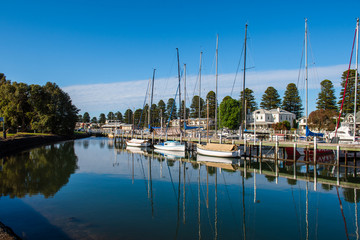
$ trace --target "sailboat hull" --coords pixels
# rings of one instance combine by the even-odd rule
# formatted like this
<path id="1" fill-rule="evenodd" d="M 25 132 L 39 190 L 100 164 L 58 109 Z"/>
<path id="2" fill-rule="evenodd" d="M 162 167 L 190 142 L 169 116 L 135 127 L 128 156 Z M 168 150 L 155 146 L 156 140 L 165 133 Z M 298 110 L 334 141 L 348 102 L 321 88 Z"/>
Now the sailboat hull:
<path id="1" fill-rule="evenodd" d="M 204 149 L 198 146 L 197 149 L 197 153 L 203 155 L 216 157 L 231 158 L 239 157 L 240 156 L 240 152 L 238 151 L 220 151 Z"/>
<path id="2" fill-rule="evenodd" d="M 177 141 L 167 141 L 162 144 L 158 144 L 154 145 L 155 150 L 156 149 L 170 151 L 185 151 L 185 144 L 181 143 Z"/>

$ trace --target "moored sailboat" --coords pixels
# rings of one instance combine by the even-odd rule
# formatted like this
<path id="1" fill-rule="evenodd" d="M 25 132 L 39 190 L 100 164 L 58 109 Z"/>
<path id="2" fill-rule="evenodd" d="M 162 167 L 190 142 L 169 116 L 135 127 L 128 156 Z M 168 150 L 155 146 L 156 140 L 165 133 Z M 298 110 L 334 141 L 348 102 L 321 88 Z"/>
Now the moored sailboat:
<path id="1" fill-rule="evenodd" d="M 203 155 L 218 157 L 223 157 L 227 158 L 236 157 L 240 157 L 240 151 L 236 145 L 222 144 L 208 143 L 205 145 L 197 144 L 197 153 Z"/>
<path id="2" fill-rule="evenodd" d="M 157 149 L 169 151 L 185 151 L 185 145 L 183 142 L 177 141 L 165 141 L 165 142 L 154 145 L 154 148 Z M 180 83 L 181 80 L 180 75 L 179 55 L 179 51 L 177 47 L 177 52 L 178 70 L 178 77 L 179 83 L 178 81 L 179 99 L 179 106 L 181 106 Z M 179 126 L 180 132 L 181 134 L 181 117 L 180 117 L 179 122 Z M 181 116 L 181 114 L 179 115 Z M 186 109 L 186 106 L 185 107 Z M 170 121 L 170 118 L 169 119 Z"/>

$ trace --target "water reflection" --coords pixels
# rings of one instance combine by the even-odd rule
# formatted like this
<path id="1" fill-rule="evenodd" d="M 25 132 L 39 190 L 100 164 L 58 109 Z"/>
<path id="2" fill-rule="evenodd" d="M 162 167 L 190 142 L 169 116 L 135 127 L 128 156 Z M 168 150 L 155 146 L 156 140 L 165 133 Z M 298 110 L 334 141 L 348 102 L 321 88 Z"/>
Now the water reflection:
<path id="1" fill-rule="evenodd" d="M 27 195 L 41 194 L 46 198 L 54 196 L 62 187 L 68 183 L 70 175 L 74 173 L 77 168 L 77 157 L 74 150 L 74 142 L 71 141 L 39 148 L 28 151 L 12 156 L 4 157 L 2 160 L 0 175 L 0 196 L 9 196 L 12 198 L 16 197 L 21 198 Z"/>
<path id="2" fill-rule="evenodd" d="M 53 200 L 27 198 L 27 202 L 39 212 L 51 220 L 72 238 L 95 239 L 145 239 L 185 239 L 345 239 L 347 234 L 349 239 L 359 239 L 357 204 L 360 199 L 358 178 L 347 172 L 331 165 L 307 164 L 301 161 L 275 161 L 264 158 L 254 159 L 226 159 L 197 156 L 193 153 L 178 156 L 174 154 L 154 151 L 150 149 L 128 148 L 111 140 L 101 138 L 97 139 L 77 140 L 72 150 L 75 166 L 67 178 L 76 170 L 76 154 L 79 159 L 77 163 L 79 167 L 64 190 L 55 195 Z M 69 226 L 68 221 L 69 217 L 78 221 Z M 37 163 L 42 164 L 41 158 L 37 158 Z M 338 180 L 336 172 L 342 172 Z M 49 154 L 46 158 L 54 157 Z M 326 163 L 333 161 L 329 158 Z"/>

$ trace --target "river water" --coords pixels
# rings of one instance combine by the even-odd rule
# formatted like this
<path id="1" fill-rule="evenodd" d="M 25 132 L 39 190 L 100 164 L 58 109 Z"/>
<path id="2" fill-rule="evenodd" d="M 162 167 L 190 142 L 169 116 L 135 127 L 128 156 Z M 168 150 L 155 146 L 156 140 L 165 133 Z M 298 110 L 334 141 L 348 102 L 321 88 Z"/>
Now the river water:
<path id="1" fill-rule="evenodd" d="M 341 179 L 334 173 L 338 170 L 331 166 L 319 166 L 314 172 L 314 167 L 299 163 L 295 165 L 283 162 L 266 161 L 235 159 L 231 160 L 191 156 L 178 156 L 139 149 L 124 149 L 105 138 L 89 138 L 59 143 L 34 149 L 0 159 L 0 221 L 13 229 L 16 234 L 25 239 L 359 239 L 358 206 L 360 195 L 358 178 L 352 173 L 344 174 L 344 169 L 339 169 Z"/>

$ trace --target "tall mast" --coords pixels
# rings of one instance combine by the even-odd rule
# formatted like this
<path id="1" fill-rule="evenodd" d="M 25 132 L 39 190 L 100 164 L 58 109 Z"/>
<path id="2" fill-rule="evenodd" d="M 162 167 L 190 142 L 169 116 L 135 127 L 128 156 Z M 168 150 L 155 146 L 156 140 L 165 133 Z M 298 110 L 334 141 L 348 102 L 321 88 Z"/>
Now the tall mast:
<path id="1" fill-rule="evenodd" d="M 178 69 L 178 81 L 179 97 L 179 110 L 180 112 L 181 106 L 181 87 L 180 89 L 181 85 L 180 72 L 179 54 L 179 52 L 178 48 L 176 48 L 177 52 Z M 180 133 L 181 131 L 181 115 L 179 112 L 179 127 Z"/>
<path id="2" fill-rule="evenodd" d="M 245 28 L 245 34 L 244 51 L 244 62 L 243 79 L 243 93 L 242 106 L 243 110 L 241 126 L 241 137 L 243 137 L 244 129 L 247 126 L 244 126 L 245 117 L 246 115 L 245 98 L 245 84 L 246 66 L 246 53 L 247 35 L 247 27 L 248 25 L 246 23 Z"/>
<path id="3" fill-rule="evenodd" d="M 148 121 L 149 127 L 150 129 L 151 121 L 151 107 L 153 102 L 153 98 L 154 82 L 156 68 L 155 70 L 154 68 L 153 72 L 153 76 L 151 84 L 152 85 L 151 94 L 150 101 L 150 105 L 148 111 Z"/>
<path id="4" fill-rule="evenodd" d="M 184 64 L 184 123 L 185 125 L 186 117 L 186 64 Z M 185 130 L 185 127 L 184 128 Z"/>
<path id="5" fill-rule="evenodd" d="M 305 18 L 305 75 L 306 93 L 306 127 L 308 127 L 308 64 L 307 47 L 307 18 Z"/>
<path id="6" fill-rule="evenodd" d="M 358 55 L 359 37 L 359 18 L 357 18 L 356 33 L 356 59 L 355 76 L 355 88 L 354 110 L 354 140 L 355 142 L 356 130 L 356 122 L 357 104 L 357 95 L 358 89 L 357 91 L 358 81 Z"/>
<path id="7" fill-rule="evenodd" d="M 201 72 L 202 56 L 202 52 L 200 52 L 200 57 L 199 72 L 199 119 L 198 123 L 199 127 L 200 127 L 201 109 Z M 199 129 L 200 132 L 200 128 Z"/>
<path id="8" fill-rule="evenodd" d="M 215 76 L 216 80 L 215 99 L 215 134 L 217 134 L 217 112 L 218 100 L 217 102 L 218 96 L 218 44 L 219 36 L 217 33 L 216 48 L 216 72 Z"/>

